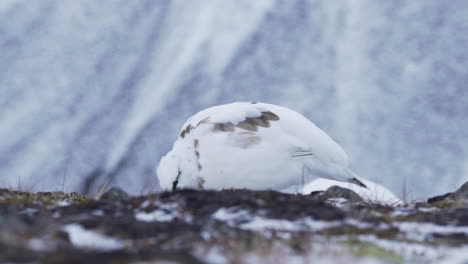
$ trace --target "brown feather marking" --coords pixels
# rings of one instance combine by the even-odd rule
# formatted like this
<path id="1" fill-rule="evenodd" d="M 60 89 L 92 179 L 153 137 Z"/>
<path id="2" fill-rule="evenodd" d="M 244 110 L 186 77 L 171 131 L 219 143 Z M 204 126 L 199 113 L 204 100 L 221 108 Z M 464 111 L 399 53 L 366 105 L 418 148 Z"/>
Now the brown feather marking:
<path id="1" fill-rule="evenodd" d="M 184 129 L 182 131 L 180 135 L 180 137 L 184 138 L 186 134 L 189 134 L 191 130 L 197 127 L 202 124 L 209 123 L 209 119 L 211 118 L 208 117 L 204 119 L 200 121 L 199 121 L 195 127 L 190 124 Z"/>
<path id="2" fill-rule="evenodd" d="M 270 127 L 270 123 L 269 122 L 265 117 L 261 116 L 260 117 L 250 118 L 251 122 L 258 126 L 265 127 Z"/>
<path id="3" fill-rule="evenodd" d="M 268 120 L 276 121 L 279 120 L 279 116 L 270 111 L 265 111 L 267 112 L 262 112 L 262 116 Z"/>
<path id="4" fill-rule="evenodd" d="M 258 131 L 258 127 L 266 127 L 264 128 L 270 127 L 270 121 L 275 121 L 279 120 L 279 116 L 270 111 L 261 112 L 261 116 L 257 117 L 247 117 L 244 121 L 240 122 L 235 126 L 230 122 L 226 123 L 215 123 L 213 129 L 214 131 L 229 132 L 234 131 L 235 127 L 254 132 Z"/>
<path id="5" fill-rule="evenodd" d="M 239 123 L 238 123 L 236 127 L 250 131 L 256 131 L 258 130 L 257 125 L 250 119 L 252 118 L 247 118 L 247 119 Z"/>
<path id="6" fill-rule="evenodd" d="M 223 132 L 234 131 L 234 129 L 235 129 L 233 124 L 229 122 L 230 123 L 215 123 L 213 129 L 215 131 L 219 131 Z"/>
<path id="7" fill-rule="evenodd" d="M 197 127 L 202 124 L 209 123 L 210 117 L 206 117 L 208 118 L 203 119 L 197 123 L 196 127 Z"/>
<path id="8" fill-rule="evenodd" d="M 186 134 L 190 133 L 191 129 L 192 131 L 193 126 L 190 124 L 183 130 L 182 131 L 180 135 L 180 137 L 184 138 Z"/>
<path id="9" fill-rule="evenodd" d="M 194 144 L 195 154 L 197 161 L 197 166 L 199 171 L 201 171 L 202 167 L 200 163 L 200 152 L 198 150 L 199 145 L 199 141 L 198 139 L 194 139 L 193 142 Z"/>
<path id="10" fill-rule="evenodd" d="M 200 189 L 204 189 L 204 187 L 205 179 L 201 177 L 199 177 L 198 180 L 198 188 Z"/>
<path id="11" fill-rule="evenodd" d="M 271 112 L 262 112 L 262 115 L 258 117 L 251 117 L 247 118 L 243 121 L 238 124 L 237 127 L 247 130 L 252 131 L 256 131 L 258 130 L 258 126 L 265 127 L 265 128 L 270 127 L 270 123 L 269 120 L 275 120 L 273 121 L 279 120 L 279 117 L 275 114 Z"/>

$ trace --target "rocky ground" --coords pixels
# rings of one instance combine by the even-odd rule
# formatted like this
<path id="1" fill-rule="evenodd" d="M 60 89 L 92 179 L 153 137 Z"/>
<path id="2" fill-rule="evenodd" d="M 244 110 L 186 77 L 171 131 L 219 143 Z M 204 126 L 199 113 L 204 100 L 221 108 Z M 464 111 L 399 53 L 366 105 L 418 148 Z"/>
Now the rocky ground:
<path id="1" fill-rule="evenodd" d="M 227 190 L 217 192 L 209 191 L 182 190 L 144 196 L 131 197 L 121 190 L 112 189 L 97 200 L 74 193 L 53 192 L 31 193 L 0 189 L 0 263 L 246 263 L 341 263 L 345 261 L 359 261 L 369 263 L 468 263 L 468 182 L 455 192 L 416 203 L 391 206 L 365 202 L 347 189 L 333 187 L 325 192 L 316 192 L 309 195 L 295 195 L 269 191 Z"/>

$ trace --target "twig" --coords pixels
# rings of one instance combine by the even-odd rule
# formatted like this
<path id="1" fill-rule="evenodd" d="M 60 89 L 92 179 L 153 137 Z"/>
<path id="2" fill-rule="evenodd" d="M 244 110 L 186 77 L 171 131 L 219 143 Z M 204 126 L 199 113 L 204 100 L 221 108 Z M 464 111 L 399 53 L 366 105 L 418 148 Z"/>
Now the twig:
<path id="1" fill-rule="evenodd" d="M 63 180 L 61 186 L 61 191 L 64 192 L 65 190 L 65 184 L 68 170 L 66 167 L 65 170 L 63 177 Z"/>
<path id="2" fill-rule="evenodd" d="M 106 178 L 104 182 L 99 189 L 97 195 L 95 197 L 96 200 L 99 200 L 104 192 L 104 191 L 106 188 L 110 180 L 111 176 L 111 174 L 109 173 Z"/>

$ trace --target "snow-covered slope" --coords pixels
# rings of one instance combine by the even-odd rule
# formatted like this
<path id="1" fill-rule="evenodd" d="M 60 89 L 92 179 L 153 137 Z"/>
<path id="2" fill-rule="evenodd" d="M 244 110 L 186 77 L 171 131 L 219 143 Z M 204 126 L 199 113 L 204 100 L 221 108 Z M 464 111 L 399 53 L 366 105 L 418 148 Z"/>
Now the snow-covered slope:
<path id="1" fill-rule="evenodd" d="M 201 0 L 194 3 L 186 1 L 70 1 L 48 0 L 39 1 L 9 0 L 0 3 L 0 186 L 18 186 L 39 190 L 63 189 L 83 191 L 95 190 L 109 174 L 112 183 L 135 193 L 157 189 L 155 167 L 161 156 L 169 150 L 182 123 L 192 114 L 209 106 L 235 101 L 263 101 L 285 106 L 304 114 L 346 149 L 357 174 L 372 180 L 378 179 L 398 193 L 405 177 L 410 199 L 448 191 L 460 182 L 468 156 L 467 130 L 468 92 L 466 88 L 468 67 L 468 34 L 463 34 L 468 24 L 468 2 L 412 1 L 318 1 L 229 0 L 223 1 Z"/>

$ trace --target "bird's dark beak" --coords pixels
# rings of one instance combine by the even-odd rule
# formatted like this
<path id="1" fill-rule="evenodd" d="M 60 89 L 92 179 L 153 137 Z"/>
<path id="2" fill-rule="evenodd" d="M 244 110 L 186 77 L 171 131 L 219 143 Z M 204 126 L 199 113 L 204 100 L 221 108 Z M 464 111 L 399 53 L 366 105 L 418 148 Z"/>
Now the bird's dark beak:
<path id="1" fill-rule="evenodd" d="M 354 176 L 353 178 L 349 180 L 349 182 L 357 185 L 361 187 L 367 188 L 368 187 L 356 178 Z"/>

